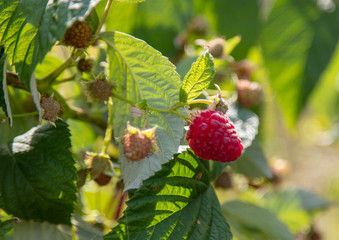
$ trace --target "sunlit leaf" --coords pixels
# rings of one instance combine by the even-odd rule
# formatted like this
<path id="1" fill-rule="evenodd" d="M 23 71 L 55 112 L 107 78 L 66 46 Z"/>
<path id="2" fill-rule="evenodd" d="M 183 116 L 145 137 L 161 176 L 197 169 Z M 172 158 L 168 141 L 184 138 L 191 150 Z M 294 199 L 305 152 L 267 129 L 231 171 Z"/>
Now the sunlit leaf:
<path id="1" fill-rule="evenodd" d="M 186 102 L 192 100 L 198 96 L 208 87 L 210 83 L 213 79 L 215 73 L 214 66 L 213 58 L 211 54 L 207 51 L 197 59 L 197 61 L 192 64 L 191 68 L 184 78 L 180 91 L 179 97 L 181 102 Z"/>
<path id="2" fill-rule="evenodd" d="M 289 126 L 293 126 L 297 118 L 307 102 L 324 70 L 326 69 L 332 57 L 338 41 L 339 33 L 337 26 L 339 21 L 338 16 L 339 11 L 337 6 L 333 12 L 322 12 L 315 1 L 291 0 L 280 0 L 276 2 L 272 11 L 268 18 L 267 24 L 263 33 L 262 46 L 265 64 L 268 68 L 270 76 L 270 82 L 276 97 L 283 111 L 286 120 Z"/>
<path id="3" fill-rule="evenodd" d="M 62 39 L 67 27 L 76 19 L 84 17 L 99 0 L 85 0 L 80 2 L 76 0 L 55 1 L 41 0 L 5 0 L 0 2 L 0 43 L 4 45 L 5 51 L 8 55 L 9 62 L 16 67 L 20 80 L 24 82 L 29 90 L 32 74 L 37 64 L 42 61 L 47 53 L 57 41 Z"/>
<path id="4" fill-rule="evenodd" d="M 124 216 L 119 221 L 119 225 L 112 230 L 104 239 L 108 240 L 115 239 L 141 239 L 145 240 L 150 239 L 212 239 L 229 240 L 233 238 L 226 221 L 222 216 L 219 203 L 212 186 L 209 183 L 207 162 L 198 158 L 190 151 L 175 155 L 173 160 L 163 165 L 162 170 L 158 172 L 152 177 L 143 182 L 141 187 L 127 203 L 128 207 L 124 212 Z"/>

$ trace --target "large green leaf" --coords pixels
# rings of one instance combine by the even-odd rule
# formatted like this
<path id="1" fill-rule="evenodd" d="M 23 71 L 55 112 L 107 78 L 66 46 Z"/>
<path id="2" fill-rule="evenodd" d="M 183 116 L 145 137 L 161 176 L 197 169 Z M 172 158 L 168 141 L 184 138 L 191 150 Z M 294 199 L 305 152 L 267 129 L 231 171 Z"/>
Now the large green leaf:
<path id="1" fill-rule="evenodd" d="M 246 154 L 246 149 L 251 147 L 252 143 L 256 136 L 258 132 L 259 120 L 258 116 L 251 111 L 240 107 L 236 104 L 229 104 L 229 110 L 225 113 L 230 119 L 233 123 L 244 148 L 242 155 Z M 212 167 L 211 170 L 211 180 L 217 177 L 229 163 L 224 163 L 212 161 L 211 163 Z M 243 157 L 240 157 L 234 164 L 238 164 L 242 166 L 246 166 L 246 163 L 240 163 L 240 161 L 243 161 Z M 259 158 L 258 161 L 262 161 Z"/>
<path id="2" fill-rule="evenodd" d="M 288 124 L 292 126 L 307 102 L 309 97 L 316 86 L 321 75 L 328 65 L 332 57 L 338 41 L 339 31 L 337 27 L 339 22 L 339 11 L 338 7 L 332 12 L 321 12 L 315 1 L 297 0 L 277 0 L 268 19 L 267 24 L 263 32 L 262 45 L 264 59 L 270 75 L 270 82 L 278 101 L 282 108 L 283 112 Z"/>
<path id="3" fill-rule="evenodd" d="M 207 51 L 197 59 L 197 61 L 192 64 L 191 68 L 187 74 L 184 79 L 181 87 L 179 96 L 181 102 L 186 102 L 192 100 L 201 94 L 209 85 L 215 74 L 213 56 Z"/>
<path id="4" fill-rule="evenodd" d="M 157 51 L 144 42 L 129 35 L 118 32 L 106 32 L 99 35 L 107 44 L 109 49 L 110 69 L 110 75 L 111 81 L 115 81 L 117 86 L 115 90 L 115 93 L 127 99 L 134 105 L 145 99 L 150 108 L 168 109 L 179 101 L 180 76 L 175 72 L 175 66 L 173 65 Z M 160 169 L 162 164 L 170 160 L 175 152 L 176 154 L 183 132 L 184 122 L 182 117 L 166 112 L 151 110 L 148 119 L 148 123 L 149 127 L 158 126 L 156 132 L 157 142 L 161 152 L 160 154 L 154 154 L 149 157 L 137 162 L 130 161 L 120 154 L 121 169 L 125 184 L 125 190 L 140 187 L 142 180 L 146 179 Z M 114 103 L 114 129 L 116 137 L 123 135 L 128 121 L 135 126 L 143 127 L 144 118 L 133 118 L 130 114 L 130 105 L 115 98 Z"/>
<path id="5" fill-rule="evenodd" d="M 146 0 L 144 3 L 138 4 L 138 9 L 136 13 L 135 28 L 133 35 L 144 40 L 152 46 L 162 52 L 166 56 L 171 57 L 175 56 L 176 52 L 174 41 L 175 38 L 178 34 L 186 29 L 187 23 L 193 15 L 193 0 L 184 0 L 186 1 L 178 0 Z"/>
<path id="6" fill-rule="evenodd" d="M 15 227 L 13 237 L 14 240 L 39 240 L 37 239 L 46 240 L 72 240 L 72 232 L 70 227 L 68 226 L 64 226 L 52 224 L 45 222 L 42 223 L 30 221 L 30 222 L 23 221 L 15 225 Z"/>
<path id="7" fill-rule="evenodd" d="M 4 50 L 0 45 L 0 106 L 8 118 L 9 118 L 10 126 L 12 125 L 12 117 L 9 99 L 8 96 L 7 88 L 6 71 L 6 60 L 7 56 L 4 52 Z"/>
<path id="8" fill-rule="evenodd" d="M 39 0 L 5 0 L 0 2 L 0 43 L 4 45 L 10 63 L 15 66 L 21 80 L 29 89 L 32 74 L 38 62 L 41 62 L 47 53 L 57 41 L 62 39 L 67 27 L 76 19 L 85 16 L 90 10 L 99 0 L 86 0 L 82 1 L 72 0 L 57 1 Z"/>
<path id="9" fill-rule="evenodd" d="M 280 219 L 286 223 L 293 232 L 297 232 L 303 229 L 307 229 L 312 221 L 312 214 L 308 214 L 316 210 L 321 210 L 329 206 L 329 202 L 321 198 L 315 194 L 304 190 L 298 189 L 293 190 L 275 191 L 266 194 L 262 199 L 261 203 L 268 209 L 278 215 Z"/>
<path id="10" fill-rule="evenodd" d="M 257 0 L 214 0 L 215 4 L 215 8 L 217 28 L 218 33 L 225 35 L 227 39 L 237 35 L 241 35 L 242 39 L 240 43 L 234 50 L 231 55 L 237 59 L 241 59 L 245 58 L 250 48 L 257 44 L 260 34 L 262 26 L 262 22 L 260 14 L 260 6 L 261 2 Z"/>
<path id="11" fill-rule="evenodd" d="M 282 222 L 271 212 L 263 208 L 255 206 L 253 204 L 237 201 L 226 202 L 223 206 L 222 204 L 222 209 L 225 216 L 229 221 L 233 232 L 236 237 L 243 240 L 270 240 L 274 239 L 285 240 L 293 240 L 294 236 L 290 232 L 286 225 Z"/>
<path id="12" fill-rule="evenodd" d="M 59 120 L 54 125 L 50 123 L 33 128 L 26 133 L 15 138 L 10 145 L 0 145 L 0 207 L 8 213 L 23 219 L 27 220 L 48 221 L 52 223 L 57 223 L 70 224 L 70 217 L 73 210 L 73 205 L 76 199 L 76 189 L 75 185 L 76 175 L 75 162 L 69 149 L 71 147 L 70 138 L 70 134 L 66 123 Z"/>
<path id="13" fill-rule="evenodd" d="M 143 185 L 127 203 L 128 206 L 124 213 L 124 215 L 119 221 L 119 225 L 112 230 L 104 239 L 108 240 L 115 239 L 171 239 L 175 240 L 180 239 L 221 239 L 225 240 L 232 239 L 232 235 L 225 219 L 223 218 L 218 200 L 212 187 L 209 182 L 207 162 L 198 158 L 190 151 L 175 155 L 173 160 L 163 165 L 162 170 L 158 172 L 152 177 L 144 181 Z"/>

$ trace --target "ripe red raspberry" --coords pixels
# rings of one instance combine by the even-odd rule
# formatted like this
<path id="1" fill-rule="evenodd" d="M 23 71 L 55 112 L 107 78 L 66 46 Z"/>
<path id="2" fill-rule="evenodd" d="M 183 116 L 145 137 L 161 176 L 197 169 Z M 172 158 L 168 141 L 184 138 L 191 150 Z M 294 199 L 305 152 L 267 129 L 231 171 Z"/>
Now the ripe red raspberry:
<path id="1" fill-rule="evenodd" d="M 245 108 L 250 108 L 255 106 L 258 105 L 261 100 L 263 96 L 263 90 L 260 84 L 256 82 L 252 82 L 248 80 L 245 79 L 237 81 L 237 85 L 238 101 L 241 106 Z"/>
<path id="2" fill-rule="evenodd" d="M 92 69 L 94 65 L 94 60 L 91 58 L 83 58 L 79 60 L 77 66 L 78 70 L 82 72 L 87 72 L 87 73 L 91 72 Z"/>
<path id="3" fill-rule="evenodd" d="M 62 107 L 59 102 L 54 99 L 53 98 L 46 95 L 42 95 L 40 101 L 41 108 L 43 109 L 43 114 L 42 118 L 45 120 L 53 122 L 55 122 L 60 114 L 62 113 Z"/>
<path id="4" fill-rule="evenodd" d="M 77 48 L 80 48 L 87 47 L 89 43 L 91 37 L 91 33 L 89 25 L 85 22 L 79 21 L 75 21 L 66 31 L 63 42 L 67 45 L 73 46 Z"/>
<path id="5" fill-rule="evenodd" d="M 89 91 L 91 96 L 96 99 L 97 99 L 100 101 L 107 101 L 112 94 L 112 90 L 113 88 L 110 84 L 106 79 L 98 79 L 91 83 L 91 84 L 89 87 Z"/>
<path id="6" fill-rule="evenodd" d="M 211 110 L 205 110 L 195 117 L 190 125 L 189 130 L 188 137 L 189 141 L 189 145 L 193 150 L 197 156 L 206 160 L 210 160 L 224 162 L 228 162 L 235 161 L 241 154 L 243 147 L 239 138 L 237 134 L 233 124 L 228 117 L 224 115 L 220 112 Z"/>
<path id="7" fill-rule="evenodd" d="M 148 129 L 150 130 L 141 131 L 137 128 L 128 125 L 126 135 L 122 138 L 123 148 L 124 155 L 129 159 L 133 161 L 138 161 L 148 156 L 153 152 L 155 143 L 154 139 L 154 135 L 156 128 Z"/>

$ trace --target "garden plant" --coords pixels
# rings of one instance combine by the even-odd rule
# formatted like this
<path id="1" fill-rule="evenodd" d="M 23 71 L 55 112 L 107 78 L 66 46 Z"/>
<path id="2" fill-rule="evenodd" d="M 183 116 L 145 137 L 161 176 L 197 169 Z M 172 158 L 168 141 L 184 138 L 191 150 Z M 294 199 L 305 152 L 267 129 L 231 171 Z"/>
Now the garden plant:
<path id="1" fill-rule="evenodd" d="M 153 239 L 270 240 L 321 239 L 314 222 L 317 213 L 330 206 L 329 202 L 316 194 L 302 189 L 289 189 L 281 185 L 287 172 L 294 168 L 284 160 L 273 162 L 266 157 L 263 145 L 270 141 L 265 133 L 270 125 L 265 112 L 275 111 L 267 102 L 274 97 L 286 125 L 292 128 L 308 102 L 322 75 L 326 70 L 330 75 L 339 34 L 337 27 L 339 13 L 335 1 L 329 7 L 319 6 L 316 1 L 296 0 L 261 1 L 257 0 L 226 1 L 180 0 L 1 0 L 0 8 L 0 239 L 50 240 L 77 239 Z"/>

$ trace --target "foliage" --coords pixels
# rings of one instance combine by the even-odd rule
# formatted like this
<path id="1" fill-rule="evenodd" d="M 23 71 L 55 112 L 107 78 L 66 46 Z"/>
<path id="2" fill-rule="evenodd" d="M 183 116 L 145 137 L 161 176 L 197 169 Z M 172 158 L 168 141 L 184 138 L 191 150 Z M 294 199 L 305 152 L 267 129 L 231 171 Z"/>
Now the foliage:
<path id="1" fill-rule="evenodd" d="M 328 207 L 329 203 L 315 194 L 301 190 L 277 190 L 283 175 L 270 166 L 265 143 L 265 110 L 263 104 L 247 110 L 237 102 L 237 82 L 244 77 L 263 84 L 266 96 L 265 102 L 281 108 L 287 126 L 294 126 L 320 83 L 324 73 L 331 68 L 331 77 L 338 62 L 333 59 L 338 41 L 338 3 L 333 3 L 332 9 L 322 9 L 313 1 L 294 0 L 256 1 L 151 0 L 86 1 L 4 0 L 0 5 L 0 239 L 233 239 L 294 239 L 294 235 L 310 231 L 316 212 Z M 185 132 L 195 111 L 207 108 L 227 110 L 226 114 L 232 121 L 244 147 L 241 157 L 234 163 L 207 161 L 196 156 L 188 146 Z M 134 163 L 124 155 L 122 141 L 128 123 L 132 126 L 145 130 L 156 127 L 155 136 L 150 155 Z M 77 20 L 87 23 L 91 32 L 90 46 L 84 48 L 67 47 L 63 38 L 67 29 Z M 43 120 L 44 110 L 40 103 L 41 97 L 48 95 L 61 104 L 62 112 L 55 122 Z M 90 84 L 99 79 L 105 81 L 112 89 L 109 99 L 103 102 L 95 99 L 89 92 Z M 219 190 L 213 184 L 218 177 L 226 172 L 231 178 L 225 197 L 221 197 Z M 82 58 L 94 58 L 94 68 L 88 73 L 79 72 L 76 65 Z M 219 45 L 221 56 L 212 56 L 209 50 L 211 39 L 224 36 L 225 45 Z M 245 64 L 239 60 L 252 58 L 260 69 Z M 252 201 L 243 198 L 252 194 Z"/>

